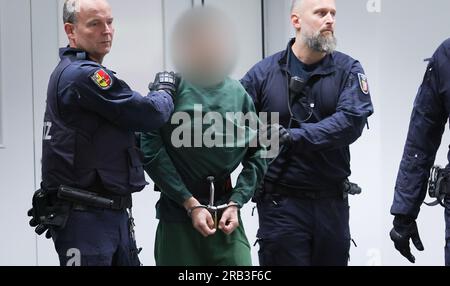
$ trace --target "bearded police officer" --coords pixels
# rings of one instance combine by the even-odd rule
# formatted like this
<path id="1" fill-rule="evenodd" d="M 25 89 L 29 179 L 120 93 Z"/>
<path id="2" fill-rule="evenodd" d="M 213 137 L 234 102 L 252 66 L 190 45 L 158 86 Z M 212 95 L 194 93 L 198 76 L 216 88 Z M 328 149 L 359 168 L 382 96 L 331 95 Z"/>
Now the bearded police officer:
<path id="1" fill-rule="evenodd" d="M 283 266 L 287 265 L 302 266 L 343 266 L 348 264 L 350 242 L 348 193 L 353 185 L 347 181 L 351 173 L 349 145 L 355 142 L 361 135 L 368 118 L 373 112 L 367 78 L 360 63 L 349 56 L 335 51 L 336 41 L 334 34 L 336 10 L 335 0 L 294 0 L 292 6 L 291 21 L 296 31 L 296 38 L 291 41 L 286 50 L 265 59 L 253 67 L 241 81 L 254 101 L 258 112 L 279 112 L 280 124 L 290 134 L 291 144 L 271 165 L 265 179 L 261 195 L 257 197 L 260 227 L 258 233 L 260 248 L 260 264 L 264 266 Z"/>

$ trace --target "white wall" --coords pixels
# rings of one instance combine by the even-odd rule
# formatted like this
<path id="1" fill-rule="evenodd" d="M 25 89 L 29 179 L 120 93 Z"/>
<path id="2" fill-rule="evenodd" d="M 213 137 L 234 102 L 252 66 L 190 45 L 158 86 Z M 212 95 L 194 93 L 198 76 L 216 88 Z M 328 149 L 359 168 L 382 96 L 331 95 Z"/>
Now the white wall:
<path id="1" fill-rule="evenodd" d="M 366 0 L 338 1 L 337 33 L 340 49 L 361 61 L 369 77 L 376 113 L 370 120 L 371 129 L 352 147 L 352 180 L 363 186 L 364 194 L 351 199 L 351 232 L 359 247 L 351 251 L 351 265 L 408 265 L 394 249 L 388 235 L 392 219 L 389 213 L 397 171 L 401 157 L 413 101 L 425 69 L 423 59 L 429 57 L 439 44 L 450 35 L 449 25 L 445 23 L 450 4 L 447 0 L 434 0 L 425 5 L 424 1 L 380 0 L 381 12 L 368 13 Z M 41 237 L 36 238 L 25 214 L 31 203 L 31 196 L 40 181 L 41 133 L 48 78 L 58 60 L 58 47 L 66 45 L 67 41 L 61 27 L 61 0 L 0 0 L 0 135 L 6 148 L 0 148 L 0 214 L 2 225 L 8 225 L 8 234 L 0 237 L 0 265 L 57 265 L 57 259 L 51 242 Z M 138 0 L 128 1 L 110 0 L 115 15 L 116 37 L 112 51 L 104 63 L 139 92 L 145 93 L 156 72 L 165 69 L 173 69 L 170 57 L 170 33 L 178 15 L 195 4 L 200 5 L 201 1 L 181 0 Z M 229 14 L 237 26 L 241 49 L 239 63 L 232 76 L 239 79 L 262 55 L 261 1 L 257 0 L 206 0 L 204 4 L 217 6 Z M 417 265 L 442 265 L 444 240 L 443 209 L 424 207 L 418 221 L 426 251 L 417 255 Z M 266 56 L 285 48 L 289 37 L 293 34 L 289 21 L 290 0 L 264 0 L 265 40 Z M 144 247 L 141 258 L 145 265 L 154 265 L 153 247 L 156 224 L 154 207 L 157 197 L 150 185 L 144 192 L 134 195 L 138 244 Z M 254 241 L 257 228 L 257 218 L 250 215 L 252 205 L 243 209 L 243 218 L 250 243 Z M 436 161 L 442 165 L 446 165 L 446 149 L 449 139 L 446 134 Z M 254 247 L 251 253 L 256 265 L 258 247 Z"/>
<path id="2" fill-rule="evenodd" d="M 11 1 L 7 0 L 0 0 L 0 34 L 1 68 L 2 72 L 0 76 L 1 88 L 3 125 L 4 149 L 0 149 L 0 210 L 1 224 L 4 230 L 1 237 L 0 250 L 0 265 L 32 265 L 36 263 L 36 253 L 35 238 L 31 229 L 27 227 L 28 221 L 26 213 L 31 203 L 31 196 L 35 187 L 34 183 L 33 114 L 32 56 L 31 52 L 30 9 L 30 2 L 26 0 Z"/>
<path id="3" fill-rule="evenodd" d="M 265 33 L 265 44 L 264 42 L 266 56 L 273 54 L 282 50 L 286 49 L 288 42 L 289 38 L 293 37 L 295 33 L 294 32 L 290 25 L 290 21 L 289 12 L 291 4 L 291 1 L 287 0 L 278 1 L 274 0 L 264 0 L 264 11 Z"/>
<path id="4" fill-rule="evenodd" d="M 1 68 L 1 64 L 0 67 L 0 149 L 4 147 L 3 144 L 3 116 L 2 99 L 2 84 L 1 75 L 2 73 Z M 2 24 L 0 19 L 0 62 L 2 61 L 1 58 L 2 54 L 1 39 L 1 28 Z M 0 18 L 1 20 L 1 16 Z"/>
<path id="5" fill-rule="evenodd" d="M 32 55 L 33 95 L 33 105 L 34 127 L 35 133 L 34 137 L 35 183 L 34 189 L 39 188 L 41 177 L 41 160 L 43 120 L 45 110 L 46 94 L 49 78 L 51 73 L 57 64 L 59 59 L 58 52 L 59 44 L 58 46 L 59 35 L 58 25 L 60 22 L 58 8 L 58 0 L 48 0 L 44 1 L 29 1 L 31 4 L 31 23 Z M 52 241 L 36 236 L 37 250 L 37 265 L 55 265 L 58 260 Z M 28 227 L 27 231 L 32 233 L 32 229 Z"/>

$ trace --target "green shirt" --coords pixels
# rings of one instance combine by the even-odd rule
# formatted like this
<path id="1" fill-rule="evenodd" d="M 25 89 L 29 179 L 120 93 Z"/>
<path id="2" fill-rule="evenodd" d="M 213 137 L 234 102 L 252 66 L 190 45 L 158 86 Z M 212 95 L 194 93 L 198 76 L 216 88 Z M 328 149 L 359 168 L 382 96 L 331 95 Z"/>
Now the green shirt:
<path id="1" fill-rule="evenodd" d="M 161 191 L 161 197 L 157 205 L 157 215 L 159 219 L 171 221 L 182 221 L 188 219 L 186 212 L 182 206 L 185 201 L 195 195 L 195 191 L 187 188 L 183 178 L 187 178 L 193 182 L 205 182 L 208 176 L 224 177 L 230 174 L 242 163 L 243 169 L 238 178 L 229 200 L 238 203 L 241 207 L 250 200 L 261 181 L 267 169 L 267 162 L 262 156 L 263 149 L 249 146 L 257 137 L 256 126 L 250 127 L 248 123 L 236 119 L 236 114 L 241 113 L 245 115 L 252 114 L 254 120 L 258 121 L 253 101 L 238 81 L 227 78 L 223 83 L 216 87 L 206 89 L 196 87 L 185 81 L 181 82 L 175 102 L 175 111 L 170 121 L 161 129 L 154 132 L 143 134 L 141 144 L 144 155 L 145 170 Z M 219 203 L 222 198 L 216 198 Z"/>

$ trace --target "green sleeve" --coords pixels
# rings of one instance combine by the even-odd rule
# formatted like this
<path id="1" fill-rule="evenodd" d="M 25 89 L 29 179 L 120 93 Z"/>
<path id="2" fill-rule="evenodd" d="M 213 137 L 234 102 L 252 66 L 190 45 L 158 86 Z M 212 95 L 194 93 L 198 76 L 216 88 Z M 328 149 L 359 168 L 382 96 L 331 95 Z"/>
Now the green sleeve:
<path id="1" fill-rule="evenodd" d="M 152 180 L 154 181 L 155 185 L 159 187 L 162 193 L 175 202 L 182 206 L 186 200 L 192 197 L 192 195 L 184 184 L 173 163 L 165 148 L 161 135 L 159 131 L 148 133 L 142 133 L 141 148 L 144 154 L 144 166 L 145 170 Z"/>
<path id="2" fill-rule="evenodd" d="M 256 148 L 248 148 L 245 156 L 242 162 L 243 168 L 237 180 L 237 182 L 230 200 L 240 205 L 240 208 L 253 197 L 255 191 L 262 182 L 266 172 L 267 172 L 268 166 L 267 160 L 263 158 L 263 152 L 266 150 L 262 147 L 258 147 Z M 243 108 L 245 112 L 256 112 L 253 102 L 250 97 L 246 94 L 246 99 Z"/>
<path id="3" fill-rule="evenodd" d="M 262 158 L 261 150 L 249 149 L 247 154 L 242 162 L 243 168 L 238 178 L 237 183 L 233 191 L 230 201 L 237 203 L 241 207 L 251 199 L 255 191 L 260 185 L 267 170 L 267 161 Z"/>

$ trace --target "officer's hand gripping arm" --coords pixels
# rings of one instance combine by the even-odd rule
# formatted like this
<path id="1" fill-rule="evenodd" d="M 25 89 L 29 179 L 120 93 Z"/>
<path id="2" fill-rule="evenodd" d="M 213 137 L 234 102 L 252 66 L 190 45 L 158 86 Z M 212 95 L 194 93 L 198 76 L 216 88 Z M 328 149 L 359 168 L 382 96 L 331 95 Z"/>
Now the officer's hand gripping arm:
<path id="1" fill-rule="evenodd" d="M 365 73 L 359 63 L 355 63 L 349 75 L 344 89 L 339 97 L 335 113 L 319 122 L 315 123 L 303 123 L 301 127 L 291 129 L 290 133 L 294 141 L 293 148 L 300 152 L 323 151 L 345 147 L 355 142 L 361 135 L 368 118 L 373 112 L 373 108 L 369 93 L 364 93 L 360 84 L 359 76 Z"/>
<path id="2" fill-rule="evenodd" d="M 156 74 L 154 82 L 149 84 L 149 89 L 151 92 L 164 90 L 162 91 L 165 91 L 171 95 L 174 100 L 178 92 L 179 84 L 180 86 L 181 79 L 178 75 L 173 72 L 161 72 Z"/>

